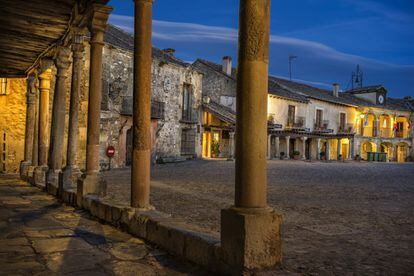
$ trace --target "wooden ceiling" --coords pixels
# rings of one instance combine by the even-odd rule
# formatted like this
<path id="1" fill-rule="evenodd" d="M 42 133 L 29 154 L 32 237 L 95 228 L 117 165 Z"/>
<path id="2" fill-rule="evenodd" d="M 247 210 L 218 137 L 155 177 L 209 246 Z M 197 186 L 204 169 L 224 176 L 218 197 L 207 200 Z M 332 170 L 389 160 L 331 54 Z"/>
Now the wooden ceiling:
<path id="1" fill-rule="evenodd" d="M 25 76 L 27 70 L 31 68 L 41 56 L 47 54 L 48 50 L 61 40 L 67 32 L 76 2 L 76 0 L 0 0 L 0 76 L 4 77 Z"/>

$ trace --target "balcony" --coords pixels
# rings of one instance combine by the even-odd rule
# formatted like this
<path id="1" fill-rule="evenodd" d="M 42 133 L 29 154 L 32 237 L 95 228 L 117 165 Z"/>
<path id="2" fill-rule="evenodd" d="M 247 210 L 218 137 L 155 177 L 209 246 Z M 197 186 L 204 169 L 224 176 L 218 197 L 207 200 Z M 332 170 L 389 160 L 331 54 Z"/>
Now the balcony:
<path id="1" fill-rule="evenodd" d="M 314 120 L 314 132 L 323 133 L 333 133 L 333 129 L 329 129 L 329 120 L 318 121 Z"/>
<path id="2" fill-rule="evenodd" d="M 282 124 L 278 124 L 274 119 L 273 117 L 269 117 L 267 123 L 268 129 L 272 130 L 275 129 L 280 129 L 282 128 Z"/>
<path id="3" fill-rule="evenodd" d="M 408 131 L 406 130 L 397 130 L 395 133 L 395 137 L 397 138 L 401 138 L 406 139 L 404 138 L 409 138 L 408 133 Z"/>
<path id="4" fill-rule="evenodd" d="M 181 118 L 180 122 L 184 123 L 193 124 L 197 124 L 199 120 L 199 111 L 195 109 L 192 109 L 188 110 L 183 110 L 182 114 L 182 118 Z"/>
<path id="5" fill-rule="evenodd" d="M 363 127 L 362 134 L 362 136 L 367 137 L 374 137 L 374 128 L 371 126 L 365 126 L 367 127 Z"/>
<path id="6" fill-rule="evenodd" d="M 380 137 L 383 138 L 392 138 L 393 136 L 393 129 L 391 128 L 381 128 L 380 131 Z"/>
<path id="7" fill-rule="evenodd" d="M 339 126 L 338 130 L 338 134 L 353 134 L 354 132 L 354 128 L 353 124 L 348 124 L 340 126 Z"/>
<path id="8" fill-rule="evenodd" d="M 152 101 L 151 104 L 151 118 L 154 119 L 164 119 L 165 117 L 165 103 L 163 102 L 156 101 Z"/>
<path id="9" fill-rule="evenodd" d="M 294 119 L 289 117 L 286 125 L 286 127 L 291 128 L 301 128 L 305 127 L 305 117 L 295 117 Z"/>

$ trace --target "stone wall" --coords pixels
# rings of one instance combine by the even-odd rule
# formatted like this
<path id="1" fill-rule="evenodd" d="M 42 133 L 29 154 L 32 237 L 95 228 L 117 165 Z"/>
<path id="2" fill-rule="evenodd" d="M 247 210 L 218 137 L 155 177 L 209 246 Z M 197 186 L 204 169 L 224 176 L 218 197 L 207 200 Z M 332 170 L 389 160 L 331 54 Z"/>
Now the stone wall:
<path id="1" fill-rule="evenodd" d="M 203 72 L 203 96 L 208 96 L 213 101 L 220 104 L 220 96 L 236 97 L 236 86 L 237 84 L 235 80 L 224 73 L 218 72 L 213 70 L 202 62 L 197 60 L 194 64 L 198 71 Z"/>
<path id="2" fill-rule="evenodd" d="M 199 114 L 201 110 L 202 75 L 190 66 L 188 67 L 166 62 L 154 57 L 152 65 L 152 100 L 165 103 L 164 118 L 152 120 L 153 142 L 153 155 L 154 159 L 166 157 L 177 157 L 181 155 L 181 129 L 190 128 L 196 130 L 196 155 L 200 157 L 201 151 L 199 127 L 201 123 L 198 115 L 197 123 L 188 124 L 181 121 L 182 111 L 182 98 L 184 85 L 190 85 L 192 93 L 192 106 L 194 113 Z M 133 79 L 133 52 L 110 46 L 105 46 L 103 56 L 103 89 L 101 121 L 101 165 L 105 168 L 109 162 L 104 150 L 110 145 L 114 147 L 116 151 L 111 167 L 121 167 L 125 165 L 126 137 L 127 130 L 131 127 L 132 111 Z"/>
<path id="3" fill-rule="evenodd" d="M 7 80 L 7 95 L 0 95 L 0 153 L 1 151 L 0 160 L 0 172 L 11 173 L 18 173 L 20 163 L 24 158 L 24 141 L 25 133 L 26 111 L 26 78 L 11 78 Z M 2 147 L 4 143 L 5 148 Z"/>

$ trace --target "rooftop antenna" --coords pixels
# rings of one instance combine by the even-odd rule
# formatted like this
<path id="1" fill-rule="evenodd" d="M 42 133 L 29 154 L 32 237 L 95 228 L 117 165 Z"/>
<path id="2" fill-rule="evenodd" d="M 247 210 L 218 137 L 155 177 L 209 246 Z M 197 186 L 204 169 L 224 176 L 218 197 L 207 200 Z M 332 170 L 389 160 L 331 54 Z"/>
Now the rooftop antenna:
<path id="1" fill-rule="evenodd" d="M 297 58 L 299 57 L 294 55 L 289 55 L 289 79 L 292 80 L 292 61 Z"/>
<path id="2" fill-rule="evenodd" d="M 357 63 L 356 71 L 352 73 L 352 90 L 356 88 L 362 88 L 363 86 L 363 73 L 360 69 L 360 65 L 358 64 Z"/>

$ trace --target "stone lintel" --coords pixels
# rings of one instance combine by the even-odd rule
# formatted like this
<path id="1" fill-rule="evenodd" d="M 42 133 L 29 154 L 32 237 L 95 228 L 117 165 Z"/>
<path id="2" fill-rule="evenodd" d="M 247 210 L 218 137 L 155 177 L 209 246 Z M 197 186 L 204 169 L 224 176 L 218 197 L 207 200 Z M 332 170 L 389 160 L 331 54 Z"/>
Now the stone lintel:
<path id="1" fill-rule="evenodd" d="M 258 271 L 271 269 L 275 268 L 281 264 L 281 236 L 280 229 L 282 222 L 282 216 L 274 211 L 272 208 L 230 208 L 221 210 L 221 260 L 223 263 L 219 266 L 228 271 L 222 271 L 230 274 L 239 275 L 253 271 Z"/>

